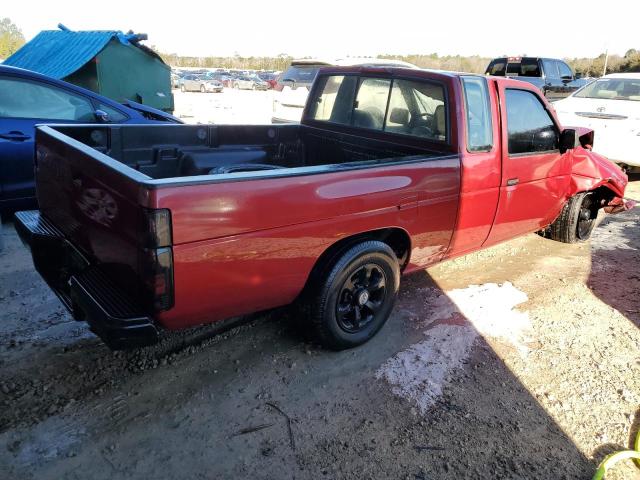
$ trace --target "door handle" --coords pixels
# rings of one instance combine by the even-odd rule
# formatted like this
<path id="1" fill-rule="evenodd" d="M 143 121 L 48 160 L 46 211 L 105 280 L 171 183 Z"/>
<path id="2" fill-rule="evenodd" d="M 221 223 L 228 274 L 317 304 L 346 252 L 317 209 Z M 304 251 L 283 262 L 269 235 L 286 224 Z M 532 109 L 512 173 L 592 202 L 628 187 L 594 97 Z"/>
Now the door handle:
<path id="1" fill-rule="evenodd" d="M 512 178 L 507 180 L 507 186 L 513 186 L 518 184 L 519 180 L 518 178 Z"/>
<path id="2" fill-rule="evenodd" d="M 17 131 L 10 131 L 12 132 L 4 133 L 0 133 L 0 138 L 12 141 L 23 141 L 27 140 L 31 138 L 29 135 L 26 135 L 21 132 Z"/>

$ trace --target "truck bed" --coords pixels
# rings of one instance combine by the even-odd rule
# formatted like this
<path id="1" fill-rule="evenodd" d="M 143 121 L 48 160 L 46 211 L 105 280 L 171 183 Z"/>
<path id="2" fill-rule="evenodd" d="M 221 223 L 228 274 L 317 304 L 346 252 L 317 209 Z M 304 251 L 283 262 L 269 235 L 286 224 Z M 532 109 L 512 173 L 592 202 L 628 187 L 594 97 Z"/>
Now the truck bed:
<path id="1" fill-rule="evenodd" d="M 217 126 L 184 125 L 134 126 L 64 126 L 42 127 L 39 135 L 41 144 L 43 135 L 63 134 L 155 180 L 200 177 L 191 181 L 202 182 L 204 176 L 217 175 L 216 181 L 224 180 L 219 175 L 261 172 L 262 179 L 267 173 L 282 175 L 285 169 L 308 167 L 343 165 L 350 162 L 375 161 L 393 158 L 398 160 L 402 157 L 442 155 L 442 152 L 429 151 L 423 147 L 400 144 L 300 125 L 246 126 L 227 125 Z"/>
<path id="2" fill-rule="evenodd" d="M 432 247 L 424 251 L 423 263 L 439 260 L 449 244 L 457 207 L 460 161 L 451 145 L 442 145 L 440 151 L 431 150 L 408 137 L 394 143 L 392 135 L 358 135 L 304 125 L 226 126 L 175 125 L 169 126 L 50 126 L 38 126 L 36 165 L 37 194 L 40 210 L 37 222 L 50 222 L 58 231 L 47 254 L 49 258 L 81 258 L 104 283 L 114 285 L 114 291 L 126 292 L 153 321 L 171 330 L 289 303 L 299 294 L 315 261 L 336 239 L 368 229 L 382 229 L 395 225 L 410 232 L 420 225 L 429 224 L 429 231 L 421 240 Z M 175 292 L 175 305 L 157 310 L 152 301 L 157 286 L 149 285 L 150 264 L 158 264 L 155 251 L 171 256 L 172 273 L 162 285 Z M 60 298 L 73 302 L 69 279 L 80 274 L 87 267 L 66 269 L 62 275 L 46 261 L 41 270 Z M 169 239 L 161 244 L 149 245 L 149 215 L 165 211 L 169 219 Z M 207 288 L 221 280 L 214 313 L 207 305 Z M 91 286 L 83 285 L 75 303 L 85 301 Z M 238 292 L 251 292 L 251 302 Z M 141 332 L 140 316 L 132 316 Z M 119 331 L 122 323 L 108 320 Z M 418 215 L 418 205 L 430 206 Z M 103 318 L 118 317 L 108 311 Z"/>

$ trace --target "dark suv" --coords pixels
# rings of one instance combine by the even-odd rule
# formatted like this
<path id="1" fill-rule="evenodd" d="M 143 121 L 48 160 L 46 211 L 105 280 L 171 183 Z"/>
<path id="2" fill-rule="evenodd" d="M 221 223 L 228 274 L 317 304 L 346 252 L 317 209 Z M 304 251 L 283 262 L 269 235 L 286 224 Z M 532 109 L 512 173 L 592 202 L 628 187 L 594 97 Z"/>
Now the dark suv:
<path id="1" fill-rule="evenodd" d="M 502 57 L 491 60 L 484 74 L 510 77 L 530 83 L 540 88 L 544 95 L 551 100 L 556 100 L 567 96 L 590 81 L 574 73 L 567 63 L 557 59 L 534 57 Z"/>

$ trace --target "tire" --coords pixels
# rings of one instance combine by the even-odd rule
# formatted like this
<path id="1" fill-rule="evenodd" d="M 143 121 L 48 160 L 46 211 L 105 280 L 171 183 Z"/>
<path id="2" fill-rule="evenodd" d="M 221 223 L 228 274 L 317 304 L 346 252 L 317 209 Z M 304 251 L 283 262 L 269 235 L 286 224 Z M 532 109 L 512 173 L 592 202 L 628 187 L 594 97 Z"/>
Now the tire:
<path id="1" fill-rule="evenodd" d="M 200 88 L 200 92 L 202 93 L 206 93 L 206 89 L 204 85 L 201 85 Z"/>
<path id="2" fill-rule="evenodd" d="M 365 241 L 350 248 L 322 273 L 317 280 L 310 285 L 309 293 L 303 300 L 306 314 L 317 339 L 325 347 L 335 350 L 341 350 L 355 347 L 368 341 L 379 331 L 386 322 L 391 312 L 398 293 L 400 278 L 399 262 L 393 250 L 385 243 L 378 241 Z"/>
<path id="3" fill-rule="evenodd" d="M 184 92 L 182 93 L 186 92 L 186 89 L 183 83 L 180 87 L 181 92 Z"/>
<path id="4" fill-rule="evenodd" d="M 551 239 L 565 243 L 577 243 L 587 241 L 590 237 L 597 223 L 597 208 L 594 208 L 593 195 L 587 192 L 582 192 L 570 198 L 564 206 L 559 216 L 551 225 L 549 230 Z"/>
<path id="5" fill-rule="evenodd" d="M 239 90 L 240 88 L 238 83 L 235 83 L 234 85 L 234 89 Z"/>

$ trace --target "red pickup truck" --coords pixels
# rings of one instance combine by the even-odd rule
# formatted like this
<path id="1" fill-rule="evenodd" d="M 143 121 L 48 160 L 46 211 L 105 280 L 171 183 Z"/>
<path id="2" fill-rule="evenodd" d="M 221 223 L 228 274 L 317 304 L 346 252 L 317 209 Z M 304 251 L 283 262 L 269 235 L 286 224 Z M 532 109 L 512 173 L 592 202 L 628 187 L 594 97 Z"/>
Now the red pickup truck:
<path id="1" fill-rule="evenodd" d="M 179 329 L 297 302 L 307 313 L 309 325 L 323 344 L 336 350 L 363 344 L 380 330 L 391 312 L 402 275 L 524 234 L 544 230 L 553 239 L 571 243 L 588 239 L 600 207 L 615 212 L 629 207 L 623 199 L 627 178 L 619 168 L 591 150 L 594 132 L 562 129 L 551 106 L 534 86 L 511 79 L 397 68 L 328 68 L 320 72 L 310 93 L 301 124 L 252 126 L 218 125 L 128 125 L 40 126 L 37 131 L 36 180 L 40 210 L 16 213 L 16 227 L 22 239 L 31 247 L 35 267 L 78 320 L 84 320 L 114 350 L 156 343 L 160 329 Z"/>

